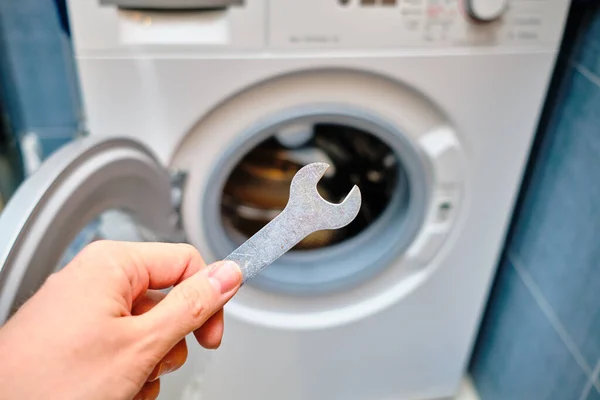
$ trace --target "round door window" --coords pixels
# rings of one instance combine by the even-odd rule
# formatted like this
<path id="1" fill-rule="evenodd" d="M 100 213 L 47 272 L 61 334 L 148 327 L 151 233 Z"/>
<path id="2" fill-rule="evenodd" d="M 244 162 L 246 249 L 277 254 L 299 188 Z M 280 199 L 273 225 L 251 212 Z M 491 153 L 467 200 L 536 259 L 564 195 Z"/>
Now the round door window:
<path id="1" fill-rule="evenodd" d="M 342 229 L 319 231 L 307 237 L 250 283 L 271 290 L 293 293 L 312 293 L 346 288 L 375 273 L 386 265 L 391 254 L 400 254 L 412 242 L 422 224 L 427 204 L 428 192 L 426 169 L 417 151 L 404 134 L 376 117 L 357 110 L 343 107 L 321 105 L 317 108 L 294 110 L 277 115 L 268 122 L 245 135 L 249 140 L 239 142 L 230 149 L 231 153 L 213 172 L 211 187 L 219 188 L 205 204 L 204 217 L 212 231 L 209 240 L 219 256 L 224 257 L 265 225 L 283 210 L 288 201 L 291 179 L 300 168 L 312 162 L 325 162 L 331 166 L 319 183 L 318 190 L 324 199 L 337 203 L 343 200 L 353 185 L 358 185 L 362 194 L 362 205 L 359 214 L 353 222 Z"/>
<path id="2" fill-rule="evenodd" d="M 327 248 L 357 236 L 379 219 L 389 205 L 397 190 L 404 191 L 399 196 L 406 200 L 409 196 L 405 171 L 401 168 L 392 148 L 376 136 L 351 127 L 338 124 L 321 124 L 298 126 L 296 131 L 279 133 L 265 140 L 249 151 L 231 172 L 225 183 L 221 204 L 221 219 L 230 239 L 238 245 L 254 234 L 283 210 L 288 201 L 291 180 L 298 170 L 308 163 L 321 161 L 329 164 L 330 168 L 317 187 L 322 197 L 330 202 L 339 203 L 346 197 L 349 188 L 356 184 L 361 188 L 363 206 L 358 216 L 349 226 L 336 230 L 315 232 L 296 245 L 293 251 L 306 251 Z"/>

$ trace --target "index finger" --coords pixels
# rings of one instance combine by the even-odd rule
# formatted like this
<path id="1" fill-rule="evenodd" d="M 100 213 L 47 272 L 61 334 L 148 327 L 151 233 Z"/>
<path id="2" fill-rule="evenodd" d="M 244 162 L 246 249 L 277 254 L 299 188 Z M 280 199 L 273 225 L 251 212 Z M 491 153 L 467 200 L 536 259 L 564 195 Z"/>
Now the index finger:
<path id="1" fill-rule="evenodd" d="M 87 246 L 72 262 L 74 268 L 83 266 L 92 270 L 105 277 L 111 276 L 111 286 L 117 286 L 121 290 L 130 293 L 123 293 L 132 301 L 149 289 L 163 289 L 176 285 L 207 266 L 198 251 L 192 246 L 188 244 L 123 242 L 111 241 L 97 241 Z M 107 272 L 114 272 L 115 277 Z"/>

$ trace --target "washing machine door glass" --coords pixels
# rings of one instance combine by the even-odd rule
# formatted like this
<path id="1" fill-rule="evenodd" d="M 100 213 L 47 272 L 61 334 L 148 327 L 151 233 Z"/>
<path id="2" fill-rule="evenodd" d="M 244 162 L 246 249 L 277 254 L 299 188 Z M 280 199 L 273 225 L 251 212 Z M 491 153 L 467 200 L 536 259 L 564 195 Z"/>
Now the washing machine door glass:
<path id="1" fill-rule="evenodd" d="M 136 141 L 120 138 L 101 139 L 90 137 L 69 143 L 46 160 L 39 170 L 23 183 L 13 196 L 0 216 L 0 324 L 6 321 L 41 285 L 48 275 L 61 268 L 80 250 L 87 244 L 97 239 L 111 239 L 144 241 L 166 241 L 175 239 L 177 219 L 171 202 L 171 180 L 168 173 L 145 147 Z"/>

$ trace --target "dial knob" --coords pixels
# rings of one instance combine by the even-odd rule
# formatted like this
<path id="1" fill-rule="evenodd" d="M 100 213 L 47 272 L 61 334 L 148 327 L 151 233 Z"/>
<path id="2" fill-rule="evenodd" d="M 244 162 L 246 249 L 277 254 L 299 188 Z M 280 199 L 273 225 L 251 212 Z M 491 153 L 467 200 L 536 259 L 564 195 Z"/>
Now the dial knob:
<path id="1" fill-rule="evenodd" d="M 500 18 L 505 11 L 508 5 L 508 0 L 465 0 L 466 6 L 466 10 L 469 16 L 475 20 L 482 22 L 490 22 L 499 18 Z"/>

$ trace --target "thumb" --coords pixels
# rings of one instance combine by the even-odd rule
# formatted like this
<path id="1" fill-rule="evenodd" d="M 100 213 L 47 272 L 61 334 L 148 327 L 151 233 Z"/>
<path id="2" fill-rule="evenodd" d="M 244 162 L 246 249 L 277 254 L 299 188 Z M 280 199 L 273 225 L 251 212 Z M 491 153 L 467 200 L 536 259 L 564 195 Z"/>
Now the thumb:
<path id="1" fill-rule="evenodd" d="M 214 314 L 222 308 L 225 304 L 238 290 L 242 281 L 241 271 L 237 264 L 231 261 L 219 261 L 196 273 L 173 288 L 164 299 L 157 304 L 154 308 L 138 317 L 144 331 L 158 342 L 162 351 L 167 351 L 187 335 L 199 328 Z"/>

